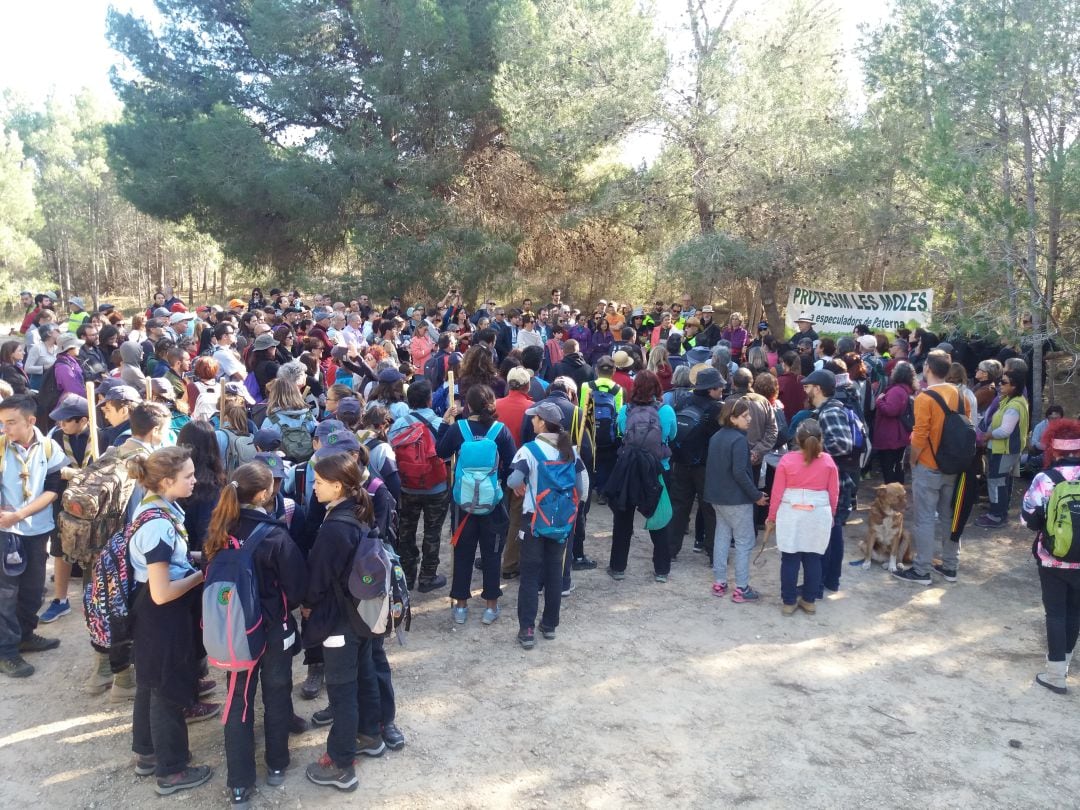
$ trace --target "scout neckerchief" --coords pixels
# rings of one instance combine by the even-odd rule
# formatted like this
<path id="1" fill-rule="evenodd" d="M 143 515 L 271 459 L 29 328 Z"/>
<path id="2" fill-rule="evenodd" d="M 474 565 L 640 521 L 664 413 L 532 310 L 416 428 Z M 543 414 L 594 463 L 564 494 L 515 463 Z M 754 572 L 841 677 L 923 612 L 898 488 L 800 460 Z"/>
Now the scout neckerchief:
<path id="1" fill-rule="evenodd" d="M 35 427 L 30 445 L 21 454 L 16 449 L 14 453 L 20 464 L 21 468 L 19 475 L 22 485 L 22 493 L 24 502 L 29 502 L 33 497 L 30 487 L 31 470 L 29 465 L 36 449 L 42 448 L 47 461 L 51 454 L 39 432 Z M 3 463 L 10 443 L 7 441 L 6 437 L 0 436 L 0 475 L 3 470 Z M 17 443 L 12 444 L 17 447 Z"/>

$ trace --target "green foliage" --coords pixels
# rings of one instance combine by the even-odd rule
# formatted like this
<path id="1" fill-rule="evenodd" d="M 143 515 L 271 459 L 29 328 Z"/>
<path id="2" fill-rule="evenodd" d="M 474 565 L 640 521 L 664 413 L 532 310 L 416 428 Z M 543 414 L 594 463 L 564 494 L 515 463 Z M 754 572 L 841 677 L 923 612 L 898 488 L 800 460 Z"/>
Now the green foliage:
<path id="1" fill-rule="evenodd" d="M 25 160 L 21 140 L 16 132 L 7 130 L 0 122 L 0 271 L 13 287 L 23 284 L 27 271 L 34 268 L 39 254 L 31 235 L 39 228 L 40 213 L 34 196 L 32 166 Z M 4 295 L 10 295 L 14 289 L 2 289 Z"/>

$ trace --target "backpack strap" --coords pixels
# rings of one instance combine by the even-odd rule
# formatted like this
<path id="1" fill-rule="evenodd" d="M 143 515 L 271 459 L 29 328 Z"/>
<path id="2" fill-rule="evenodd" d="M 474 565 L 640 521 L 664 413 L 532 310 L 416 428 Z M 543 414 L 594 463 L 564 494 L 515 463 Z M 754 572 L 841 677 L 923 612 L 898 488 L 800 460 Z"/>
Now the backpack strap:
<path id="1" fill-rule="evenodd" d="M 1059 484 L 1064 483 L 1068 480 L 1064 476 L 1058 469 L 1052 467 L 1042 471 L 1052 482 L 1055 486 Z"/>
<path id="2" fill-rule="evenodd" d="M 485 438 L 495 442 L 503 427 L 502 423 L 496 420 L 492 423 L 484 437 Z"/>
<path id="3" fill-rule="evenodd" d="M 945 413 L 946 418 L 953 413 L 958 411 L 953 411 L 938 393 L 928 388 L 922 392 L 931 397 Z M 935 448 L 928 435 L 928 443 L 935 465 L 938 465 Z M 966 405 L 963 396 L 958 392 L 958 400 Z M 966 417 L 966 406 L 964 414 Z"/>
<path id="4" fill-rule="evenodd" d="M 240 546 L 240 550 L 244 552 L 249 556 L 253 554 L 255 549 L 259 544 L 270 532 L 274 527 L 276 523 L 261 521 L 257 525 L 243 541 Z"/>

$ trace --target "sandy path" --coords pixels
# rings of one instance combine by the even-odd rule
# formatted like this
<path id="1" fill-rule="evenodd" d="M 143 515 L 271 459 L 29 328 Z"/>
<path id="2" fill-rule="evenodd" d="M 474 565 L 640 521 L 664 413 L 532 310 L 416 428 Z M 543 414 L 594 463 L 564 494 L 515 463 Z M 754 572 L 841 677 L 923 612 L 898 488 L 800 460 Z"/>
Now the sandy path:
<path id="1" fill-rule="evenodd" d="M 344 807 L 375 802 L 401 807 L 822 807 L 982 807 L 1077 807 L 1080 779 L 1068 753 L 1075 749 L 1079 696 L 1057 697 L 1032 682 L 1044 652 L 1041 603 L 1026 530 L 969 531 L 958 583 L 924 588 L 895 581 L 880 569 L 845 568 L 842 591 L 822 604 L 816 616 L 779 614 L 777 552 L 767 552 L 752 581 L 765 596 L 761 605 L 738 605 L 712 597 L 704 556 L 685 550 L 666 586 L 652 582 L 647 535 L 639 527 L 625 581 L 616 584 L 601 569 L 576 575 L 577 589 L 565 602 L 558 639 L 524 652 L 514 642 L 517 581 L 509 585 L 502 618 L 491 628 L 480 625 L 478 603 L 463 630 L 451 626 L 445 598 L 419 595 L 409 647 L 390 651 L 406 749 L 358 764 L 361 792 L 344 795 L 308 784 L 301 769 L 322 751 L 324 729 L 293 739 L 294 767 L 284 788 L 262 788 L 254 807 Z M 4 681 L 0 701 L 0 787 L 7 800 L 62 807 L 226 806 L 222 735 L 216 720 L 191 727 L 194 760 L 216 766 L 211 784 L 173 799 L 160 799 L 130 770 L 130 708 L 81 694 L 88 652 L 82 620 L 73 614 L 43 630 L 64 639 L 60 651 L 32 656 L 40 672 L 27 681 Z M 610 513 L 595 510 L 588 553 L 605 562 Z M 296 699 L 296 709 L 306 716 L 326 702 Z M 853 525 L 848 532 L 849 552 L 864 529 Z"/>

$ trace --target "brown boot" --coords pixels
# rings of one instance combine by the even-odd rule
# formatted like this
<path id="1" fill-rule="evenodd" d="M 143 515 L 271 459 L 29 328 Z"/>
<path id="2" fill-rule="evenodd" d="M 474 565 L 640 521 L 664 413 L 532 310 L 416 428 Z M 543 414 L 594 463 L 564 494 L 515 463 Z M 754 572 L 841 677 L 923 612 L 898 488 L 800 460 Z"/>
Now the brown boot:
<path id="1" fill-rule="evenodd" d="M 84 693 L 91 695 L 100 695 L 109 690 L 113 681 L 113 675 L 111 671 L 109 655 L 93 651 L 94 661 L 92 669 L 88 678 L 84 685 Z"/>
<path id="2" fill-rule="evenodd" d="M 133 666 L 129 666 L 114 675 L 112 685 L 110 692 L 110 700 L 114 702 L 123 702 L 129 700 L 134 700 L 136 689 Z"/>

